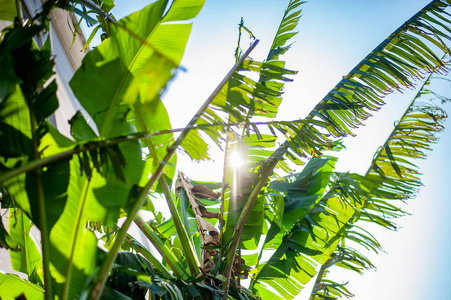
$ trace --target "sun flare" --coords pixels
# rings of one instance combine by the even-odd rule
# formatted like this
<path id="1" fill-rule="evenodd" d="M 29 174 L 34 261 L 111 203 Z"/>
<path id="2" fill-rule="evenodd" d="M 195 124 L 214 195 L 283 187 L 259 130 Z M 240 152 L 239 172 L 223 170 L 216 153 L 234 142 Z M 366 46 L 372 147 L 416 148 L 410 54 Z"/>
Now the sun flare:
<path id="1" fill-rule="evenodd" d="M 238 168 L 245 163 L 241 155 L 236 151 L 232 151 L 229 156 L 229 164 L 234 168 Z"/>

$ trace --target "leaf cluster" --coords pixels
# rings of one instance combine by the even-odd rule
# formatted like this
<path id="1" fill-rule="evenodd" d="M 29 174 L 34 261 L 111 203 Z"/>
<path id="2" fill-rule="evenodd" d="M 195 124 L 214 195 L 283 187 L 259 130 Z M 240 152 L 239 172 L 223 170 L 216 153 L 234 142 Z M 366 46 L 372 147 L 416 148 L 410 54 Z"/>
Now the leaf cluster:
<path id="1" fill-rule="evenodd" d="M 281 56 L 289 50 L 300 18 L 303 1 L 290 0 L 265 61 L 248 57 L 258 41 L 242 52 L 240 41 L 243 30 L 255 39 L 249 28 L 240 23 L 235 65 L 187 126 L 175 137 L 161 96 L 178 70 L 191 29 L 192 21 L 204 4 L 203 0 L 159 0 L 119 21 L 110 16 L 113 1 L 47 1 L 37 16 L 23 23 L 9 5 L 0 17 L 16 21 L 3 31 L 0 48 L 0 138 L 4 141 L 0 145 L 0 198 L 2 205 L 10 207 L 8 230 L 0 226 L 0 245 L 9 249 L 13 269 L 28 275 L 28 281 L 0 273 L 0 297 L 79 299 L 142 299 L 148 291 L 153 299 L 268 299 L 293 299 L 311 279 L 315 280 L 310 300 L 354 296 L 343 284 L 326 279 L 329 268 L 336 266 L 360 273 L 374 266 L 364 253 L 367 249 L 379 253 L 383 248 L 364 224 L 371 223 L 392 230 L 396 229 L 395 219 L 407 214 L 399 208 L 399 203 L 413 197 L 422 185 L 414 159 L 424 159 L 443 127 L 446 112 L 426 99 L 448 100 L 428 87 L 448 71 L 450 30 L 449 0 L 434 0 L 396 30 L 344 77 L 305 118 L 291 121 L 275 121 L 285 86 L 297 72 L 287 68 Z M 104 31 L 103 43 L 88 53 L 69 84 L 85 111 L 76 113 L 70 121 L 71 137 L 64 137 L 48 119 L 58 107 L 57 86 L 52 78 L 54 65 L 49 40 L 38 48 L 33 38 L 49 28 L 48 14 L 57 6 L 74 11 L 86 20 Z M 335 171 L 336 158 L 325 151 L 342 149 L 340 138 L 349 135 L 384 104 L 384 97 L 392 92 L 414 87 L 416 80 L 423 80 L 418 92 L 384 144 L 377 151 L 365 175 Z M 220 183 L 190 181 L 182 172 L 176 172 L 177 150 L 186 152 L 193 160 L 209 159 L 210 139 L 224 150 L 224 179 Z M 35 224 L 42 236 L 42 256 L 30 233 Z M 138 239 L 128 229 L 134 222 L 144 239 Z M 233 156 L 241 156 L 242 166 L 231 166 Z M 164 216 L 161 207 L 166 202 L 170 217 Z M 249 288 L 242 287 L 242 279 L 250 280 Z M 297 174 L 291 168 L 297 165 L 303 166 Z"/>

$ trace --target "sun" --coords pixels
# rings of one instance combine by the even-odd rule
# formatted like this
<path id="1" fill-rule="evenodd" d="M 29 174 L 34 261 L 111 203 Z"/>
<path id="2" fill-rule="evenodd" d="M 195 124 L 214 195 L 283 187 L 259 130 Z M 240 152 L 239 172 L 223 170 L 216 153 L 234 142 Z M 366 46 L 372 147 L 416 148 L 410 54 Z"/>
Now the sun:
<path id="1" fill-rule="evenodd" d="M 229 166 L 230 165 L 234 168 L 238 168 L 244 164 L 244 160 L 240 153 L 236 151 L 232 151 L 229 156 L 228 158 L 229 162 Z"/>

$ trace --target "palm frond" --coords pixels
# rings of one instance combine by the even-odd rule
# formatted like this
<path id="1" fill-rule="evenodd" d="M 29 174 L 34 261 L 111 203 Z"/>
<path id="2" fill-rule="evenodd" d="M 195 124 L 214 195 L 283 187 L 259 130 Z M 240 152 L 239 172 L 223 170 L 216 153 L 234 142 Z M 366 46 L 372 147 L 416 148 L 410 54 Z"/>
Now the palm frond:
<path id="1" fill-rule="evenodd" d="M 247 129 L 259 134 L 259 130 L 257 126 L 253 126 L 249 124 L 252 117 L 257 117 L 274 118 L 277 114 L 278 108 L 282 100 L 283 89 L 286 82 L 290 82 L 293 80 L 289 76 L 298 73 L 285 68 L 285 62 L 278 58 L 289 49 L 290 45 L 285 45 L 297 32 L 293 31 L 297 25 L 299 20 L 301 11 L 299 7 L 305 1 L 291 0 L 285 12 L 267 57 L 265 61 L 261 62 L 248 58 L 244 62 L 238 72 L 236 72 L 212 102 L 209 107 L 198 121 L 198 127 L 217 143 L 219 144 L 222 137 L 229 123 L 239 123 Z M 248 74 L 253 73 L 258 76 L 258 80 L 253 80 Z"/>
<path id="2" fill-rule="evenodd" d="M 256 291 L 262 283 L 273 287 L 284 297 L 291 297 L 290 289 L 282 287 L 289 284 L 300 292 L 307 277 L 305 273 L 295 285 L 293 274 L 300 274 L 313 266 L 320 264 L 327 269 L 334 264 L 359 273 L 364 269 L 373 267 L 372 263 L 358 251 L 349 247 L 343 248 L 339 245 L 343 240 L 351 241 L 365 249 L 377 252 L 381 251 L 382 247 L 373 235 L 355 223 L 359 220 L 377 224 L 388 229 L 396 229 L 396 224 L 391 220 L 407 214 L 395 203 L 412 197 L 421 185 L 418 168 L 411 159 L 426 158 L 426 151 L 431 150 L 431 144 L 437 141 L 437 133 L 441 131 L 446 114 L 442 109 L 431 103 L 424 103 L 423 97 L 436 97 L 436 94 L 427 89 L 433 77 L 430 75 L 396 126 L 385 144 L 378 150 L 368 171 L 365 176 L 345 173 L 334 173 L 327 192 L 303 213 L 297 214 L 298 220 L 294 223 L 289 222 L 287 211 L 290 198 L 298 198 L 304 193 L 313 196 L 312 190 L 289 182 L 276 182 L 270 185 L 285 196 L 285 206 L 282 223 L 273 222 L 265 241 L 268 249 L 277 249 L 266 264 L 261 266 L 254 278 Z M 350 295 L 348 291 L 342 287 L 335 289 L 327 289 L 324 280 L 319 280 L 312 294 L 321 297 L 327 295 L 326 291 L 335 294 Z M 298 177 L 301 182 L 311 180 L 304 174 Z M 281 224 L 293 224 L 293 227 L 282 230 Z M 269 280 L 269 275 L 273 276 L 277 274 L 281 277 L 274 280 Z M 308 170 L 312 164 L 311 160 L 305 169 Z"/>
<path id="3" fill-rule="evenodd" d="M 253 288 L 259 292 L 262 284 L 270 286 L 277 290 L 284 299 L 291 299 L 317 274 L 316 267 L 327 262 L 337 249 L 339 240 L 334 237 L 343 235 L 343 229 L 351 219 L 355 211 L 363 206 L 362 192 L 360 184 L 349 174 L 333 175 L 334 179 L 330 183 L 327 192 L 324 188 L 328 185 L 328 181 L 319 181 L 312 179 L 319 175 L 329 178 L 321 168 L 314 172 L 310 171 L 311 176 L 306 176 L 305 172 L 298 174 L 299 182 L 311 182 L 303 187 L 295 182 L 289 183 L 274 183 L 290 186 L 288 190 L 282 191 L 285 196 L 285 205 L 282 224 L 290 227 L 283 228 L 273 221 L 266 238 L 264 248 L 269 250 L 276 249 L 268 261 L 260 266 L 253 280 Z M 299 205 L 303 208 L 290 218 L 290 202 L 289 198 L 299 199 Z M 324 159 L 314 159 L 306 165 L 306 169 L 310 169 Z M 318 196 L 315 193 L 315 186 L 322 186 Z M 309 199 L 314 201 L 309 206 L 305 206 Z M 277 279 L 270 279 L 271 275 Z M 290 289 L 285 287 L 289 285 Z"/>
<path id="4" fill-rule="evenodd" d="M 406 200 L 416 195 L 421 184 L 419 169 L 414 163 L 413 159 L 425 159 L 428 152 L 432 150 L 431 145 L 438 141 L 437 134 L 444 129 L 443 123 L 448 116 L 444 110 L 433 103 L 424 101 L 424 97 L 435 98 L 435 94 L 427 89 L 435 78 L 430 76 L 411 103 L 401 119 L 396 125 L 386 142 L 376 153 L 370 167 L 364 177 L 375 184 L 370 191 L 370 201 L 366 205 L 368 214 L 362 212 L 360 218 L 364 220 L 370 220 L 378 216 L 382 219 L 392 216 L 394 207 L 390 202 L 394 200 Z"/>
<path id="5" fill-rule="evenodd" d="M 376 111 L 384 104 L 383 98 L 392 92 L 414 87 L 416 80 L 424 78 L 428 73 L 445 71 L 444 65 L 445 61 L 437 56 L 437 52 L 450 53 L 446 42 L 451 40 L 449 28 L 451 22 L 446 11 L 450 5 L 449 1 L 433 1 L 407 21 L 395 31 L 360 62 L 321 100 L 303 121 L 299 123 L 296 129 L 289 133 L 290 137 L 283 147 L 286 151 L 297 154 L 300 158 L 311 155 L 318 154 L 323 146 L 324 134 L 330 134 L 331 138 L 353 135 L 352 130 L 360 126 L 364 120 L 371 116 L 371 112 Z M 304 128 L 307 123 L 310 128 L 316 128 L 322 135 L 308 135 Z"/>
<path id="6" fill-rule="evenodd" d="M 361 125 L 373 112 L 379 110 L 384 103 L 384 97 L 396 91 L 413 88 L 416 82 L 432 72 L 446 72 L 444 65 L 445 61 L 439 57 L 437 53 L 451 53 L 445 42 L 451 40 L 450 30 L 451 22 L 447 17 L 446 9 L 451 4 L 443 0 L 438 0 L 430 3 L 396 30 L 350 71 L 315 107 L 304 119 L 291 123 L 250 123 L 250 116 L 259 116 L 270 117 L 275 115 L 281 100 L 284 83 L 292 80 L 285 77 L 296 72 L 284 69 L 284 61 L 277 60 L 279 55 L 285 52 L 290 46 L 278 46 L 282 37 L 287 38 L 293 36 L 294 32 L 283 32 L 298 22 L 300 11 L 297 7 L 303 2 L 297 1 L 291 2 L 271 49 L 266 62 L 260 63 L 250 60 L 243 64 L 243 70 L 258 72 L 261 76 L 258 81 L 254 81 L 243 75 L 237 74 L 233 77 L 226 88 L 219 94 L 198 124 L 201 129 L 218 142 L 223 131 L 232 122 L 260 134 L 261 127 L 267 127 L 273 134 L 280 133 L 287 139 L 277 154 L 283 154 L 297 164 L 304 164 L 303 158 L 320 155 L 321 151 L 330 148 L 330 139 L 353 135 L 353 130 Z M 292 18 L 288 26 L 286 20 Z M 219 111 L 227 112 L 221 115 Z M 292 3 L 294 8 L 290 9 Z M 228 116 L 232 117 L 226 121 Z"/>
<path id="7" fill-rule="evenodd" d="M 365 194 L 363 206 L 355 211 L 347 223 L 331 242 L 340 239 L 354 242 L 364 248 L 377 252 L 382 249 L 377 240 L 363 228 L 356 225 L 365 222 L 378 225 L 388 229 L 393 230 L 397 228 L 394 219 L 406 214 L 399 206 L 399 201 L 405 201 L 415 196 L 421 186 L 419 168 L 414 164 L 414 159 L 425 159 L 433 144 L 438 140 L 437 134 L 444 130 L 443 123 L 447 116 L 445 111 L 431 102 L 425 102 L 424 98 L 437 98 L 437 94 L 427 89 L 434 80 L 439 80 L 443 77 L 434 77 L 432 73 L 425 82 L 395 127 L 385 143 L 376 153 L 370 167 L 361 181 L 368 190 Z M 370 264 L 366 267 L 371 267 L 371 263 L 363 255 L 359 254 L 359 259 L 355 260 L 341 261 L 335 265 L 358 272 L 362 269 L 358 265 Z M 439 96 L 440 100 L 447 101 L 447 97 Z M 360 176 L 356 174 L 352 176 Z"/>

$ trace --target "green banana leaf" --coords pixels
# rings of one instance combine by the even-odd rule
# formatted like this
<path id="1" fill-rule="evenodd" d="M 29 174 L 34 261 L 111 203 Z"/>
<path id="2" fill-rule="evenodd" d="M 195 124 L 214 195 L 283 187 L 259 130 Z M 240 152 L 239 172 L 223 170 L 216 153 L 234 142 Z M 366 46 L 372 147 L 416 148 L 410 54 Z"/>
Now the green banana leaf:
<path id="1" fill-rule="evenodd" d="M 285 69 L 285 62 L 278 59 L 283 54 L 289 49 L 290 45 L 285 45 L 290 38 L 297 34 L 294 30 L 299 20 L 301 11 L 298 7 L 305 2 L 297 0 L 293 0 L 289 3 L 265 61 L 261 62 L 247 58 L 242 65 L 240 70 L 236 72 L 214 99 L 197 123 L 197 127 L 219 145 L 222 137 L 224 137 L 226 126 L 245 126 L 245 131 L 249 134 L 250 130 L 260 136 L 260 129 L 250 121 L 252 117 L 274 118 L 277 114 L 278 108 L 282 100 L 284 83 L 293 81 L 288 77 L 298 72 Z M 251 79 L 256 75 L 258 76 L 258 80 Z M 224 114 L 216 113 L 219 111 L 228 113 Z M 240 37 L 241 35 L 241 27 L 245 26 L 240 24 Z M 238 44 L 238 54 L 240 49 Z M 266 127 L 267 123 L 262 125 Z"/>
<path id="2" fill-rule="evenodd" d="M 210 108 L 202 117 L 203 125 L 209 124 L 214 126 L 214 122 L 222 122 L 222 124 L 229 122 L 233 125 L 244 126 L 243 137 L 238 136 L 237 148 L 242 148 L 246 158 L 244 162 L 248 161 L 248 148 L 254 146 L 256 151 L 264 152 L 262 144 L 258 145 L 258 140 L 275 142 L 274 138 L 270 139 L 260 133 L 258 126 L 249 121 L 252 116 L 272 118 L 276 116 L 279 104 L 281 103 L 284 83 L 293 80 L 285 76 L 296 74 L 296 72 L 284 68 L 285 63 L 278 60 L 279 55 L 285 53 L 289 46 L 284 46 L 289 39 L 297 33 L 293 31 L 299 20 L 300 11 L 298 7 L 304 2 L 295 0 L 290 2 L 279 27 L 267 58 L 266 62 L 258 62 L 248 59 L 242 64 L 241 71 L 256 72 L 259 76 L 258 82 L 237 72 L 232 77 L 222 90 L 211 103 Z M 250 167 L 245 165 L 234 171 L 236 173 L 228 176 L 228 181 L 232 183 L 231 196 L 229 200 L 224 203 L 225 230 L 222 237 L 223 245 L 238 245 L 234 239 L 239 239 L 243 243 L 239 246 L 248 249 L 255 249 L 258 245 L 261 234 L 264 230 L 264 208 L 267 203 L 263 193 L 255 196 L 252 207 L 244 209 L 248 204 L 251 193 L 260 179 L 260 169 L 255 166 Z M 215 110 L 227 112 L 227 120 L 218 121 L 222 118 L 215 114 Z M 217 132 L 212 129 L 206 132 L 213 140 L 218 139 Z M 243 226 L 241 236 L 236 236 L 236 226 Z M 243 224 L 237 223 L 244 213 L 248 215 Z M 252 138 L 247 140 L 249 147 L 245 143 L 244 133 Z M 230 258 L 224 270 L 230 270 Z M 280 167 L 289 169 L 286 164 L 280 163 Z M 226 251 L 234 253 L 235 249 L 229 249 Z M 251 130 L 255 133 L 255 136 L 249 134 Z M 259 160 L 262 165 L 267 162 Z M 268 184 L 264 182 L 263 189 Z M 235 184 L 233 178 L 237 179 Z M 255 152 L 251 154 L 255 157 Z"/>
<path id="3" fill-rule="evenodd" d="M 18 165 L 27 163 L 32 154 L 32 147 L 28 109 L 19 87 L 16 85 L 14 91 L 2 102 L 2 106 L 0 110 L 0 127 L 2 128 L 0 136 L 3 140 L 9 142 L 3 143 L 0 147 L 2 159 L 0 166 L 2 173 L 5 173 Z M 3 183 L 9 194 L 13 197 L 15 202 L 31 217 L 31 208 L 28 199 L 25 178 L 26 180 L 26 174 L 22 174 Z"/>
<path id="4" fill-rule="evenodd" d="M 14 240 L 14 239 L 8 232 L 5 228 L 3 223 L 4 222 L 0 223 L 0 241 L 1 247 L 8 249 L 9 249 L 12 251 L 20 251 L 20 247 L 18 242 Z"/>
<path id="5" fill-rule="evenodd" d="M 22 295 L 28 300 L 40 300 L 44 299 L 44 291 L 40 286 L 27 281 L 14 274 L 7 274 L 0 272 L 0 297 L 6 300 L 12 299 L 10 300 L 16 299 Z"/>
<path id="6" fill-rule="evenodd" d="M 297 220 L 302 219 L 314 204 L 315 205 L 322 196 L 327 186 L 335 164 L 337 159 L 333 157 L 326 157 L 324 156 L 317 159 L 312 159 L 296 177 L 290 176 L 284 180 L 276 181 L 272 181 L 268 187 L 285 195 L 285 199 L 283 221 L 285 230 L 289 230 Z"/>
<path id="7" fill-rule="evenodd" d="M 16 252 L 10 250 L 11 267 L 16 271 L 21 272 L 28 275 L 29 280 L 33 283 L 43 286 L 42 269 L 42 259 L 37 246 L 29 234 L 33 224 L 24 212 L 18 209 L 11 209 L 9 215 L 9 230 L 11 235 L 17 242 L 20 248 L 20 251 Z"/>
<path id="8" fill-rule="evenodd" d="M 415 159 L 425 159 L 432 144 L 438 141 L 437 134 L 443 130 L 443 123 L 447 116 L 444 110 L 431 102 L 425 102 L 426 99 L 437 98 L 437 94 L 428 89 L 431 83 L 444 79 L 433 72 L 423 84 L 402 117 L 396 124 L 392 132 L 385 143 L 378 150 L 365 176 L 354 174 L 347 175 L 360 187 L 356 195 L 359 199 L 360 206 L 355 208 L 347 222 L 328 243 L 328 245 L 340 240 L 345 241 L 352 241 L 363 249 L 378 253 L 382 248 L 377 239 L 364 229 L 364 224 L 368 222 L 390 230 L 396 230 L 397 226 L 394 220 L 406 214 L 399 206 L 399 201 L 405 201 L 415 195 L 421 186 L 420 174 L 415 163 Z M 347 246 L 338 250 L 337 255 L 342 257 L 329 265 L 327 261 L 323 266 L 328 268 L 334 265 L 360 273 L 362 269 L 374 267 L 371 262 L 356 249 Z M 318 281 L 314 290 L 315 299 L 322 299 L 327 290 L 320 288 L 322 282 L 328 288 L 330 293 L 343 296 L 350 292 L 346 289 L 327 285 L 327 279 Z M 449 101 L 446 97 L 438 96 L 443 102 Z"/>
<path id="9" fill-rule="evenodd" d="M 185 1 L 179 0 L 168 6 L 168 1 L 158 1 L 112 25 L 112 36 L 88 54 L 83 62 L 83 66 L 76 72 L 70 84 L 76 96 L 94 120 L 102 137 L 110 134 L 117 134 L 116 124 L 125 122 L 126 116 L 140 130 L 150 132 L 171 129 L 166 110 L 160 102 L 159 97 L 181 61 L 186 43 L 192 26 L 186 21 L 197 15 L 203 5 L 204 1 L 195 0 Z M 165 156 L 167 142 L 172 140 L 172 134 L 167 134 L 160 136 L 152 136 L 150 140 L 160 161 Z M 174 168 L 169 166 L 167 176 L 172 178 L 174 174 Z M 196 151 L 186 151 L 197 159 Z M 200 152 L 205 154 L 205 149 Z M 128 114 L 130 107 L 132 112 Z M 180 22 L 175 25 L 174 21 Z M 202 147 L 206 149 L 206 144 Z"/>
<path id="10" fill-rule="evenodd" d="M 60 207 L 53 205 L 49 208 L 55 216 L 58 212 L 58 217 L 50 231 L 51 251 L 51 272 L 55 282 L 54 292 L 63 299 L 77 298 L 85 290 L 102 254 L 97 247 L 97 239 L 92 231 L 86 228 L 87 221 L 96 221 L 110 226 L 115 224 L 121 209 L 126 208 L 133 186 L 148 178 L 143 173 L 143 163 L 141 159 L 140 145 L 135 139 L 114 147 L 107 146 L 96 151 L 95 149 L 72 157 L 68 160 L 53 164 L 51 170 L 55 170 L 61 165 L 67 165 L 69 174 L 67 180 L 64 206 Z M 61 152 L 69 147 L 73 147 L 73 142 L 62 136 L 55 130 L 50 130 L 41 140 L 42 157 L 51 157 Z M 54 181 L 60 180 L 62 176 L 58 176 Z M 77 129 L 73 128 L 72 132 L 76 133 Z M 45 186 L 52 187 L 51 183 Z M 89 167 L 90 163 L 93 168 Z"/>
<path id="11" fill-rule="evenodd" d="M 17 15 L 16 2 L 9 0 L 2 0 L 1 2 L 0 0 L 0 5 L 2 8 L 2 10 L 0 12 L 0 20 L 9 21 L 14 21 L 14 19 Z"/>
<path id="12" fill-rule="evenodd" d="M 331 177 L 336 158 L 332 157 L 313 158 L 305 167 L 301 173 L 290 176 L 281 180 L 271 182 L 269 188 L 279 192 L 275 198 L 284 196 L 284 211 L 278 218 L 273 220 L 266 236 L 263 247 L 269 250 L 273 249 L 277 250 L 271 256 L 268 261 L 258 266 L 258 271 L 252 279 L 251 287 L 258 293 L 270 285 L 285 299 L 292 299 L 316 273 L 315 268 L 316 264 L 314 260 L 324 261 L 333 252 L 336 242 L 331 246 L 327 245 L 328 237 L 339 229 L 350 217 L 347 207 L 343 205 L 335 195 L 338 188 L 332 189 L 325 193 Z M 312 230 L 318 226 L 318 230 Z"/>
<path id="13" fill-rule="evenodd" d="M 324 136 L 324 129 L 333 137 L 342 137 L 353 134 L 352 130 L 360 125 L 384 104 L 383 97 L 388 94 L 412 87 L 415 81 L 436 70 L 443 70 L 445 61 L 440 58 L 436 53 L 451 53 L 446 43 L 451 37 L 447 29 L 451 23 L 446 10 L 451 4 L 447 1 L 436 0 L 431 2 L 397 29 L 351 70 L 315 107 L 304 120 L 287 124 L 282 123 L 271 126 L 274 131 L 278 131 L 285 135 L 288 141 L 283 144 L 281 151 L 289 158 L 296 163 L 302 163 L 302 158 L 320 154 L 320 150 L 328 147 L 330 137 Z"/>
<path id="14" fill-rule="evenodd" d="M 121 209 L 125 209 L 134 186 L 147 179 L 148 172 L 144 171 L 145 165 L 141 158 L 140 144 L 136 141 L 131 140 L 120 145 L 114 144 L 101 148 L 94 148 L 47 165 L 41 169 L 39 177 L 24 173 L 5 182 L 5 187 L 14 200 L 32 220 L 36 224 L 40 224 L 38 209 L 38 187 L 42 186 L 50 238 L 51 257 L 44 258 L 44 262 L 50 263 L 51 275 L 54 281 L 54 291 L 61 299 L 78 298 L 85 289 L 94 272 L 101 254 L 97 248 L 97 240 L 93 233 L 84 228 L 88 221 L 97 221 L 107 225 L 115 224 Z M 42 121 L 56 108 L 53 103 L 56 85 L 51 84 L 38 93 L 29 92 L 37 98 L 31 99 L 33 106 L 28 106 L 17 84 L 14 92 L 8 92 L 1 108 L 3 133 L 11 142 L 2 147 L 2 166 L 2 173 L 22 165 L 26 166 L 36 150 L 43 159 L 55 157 L 70 148 L 75 149 L 79 146 L 61 135 L 51 126 Z M 21 36 L 30 40 L 38 29 L 31 26 L 11 31 L 3 40 L 11 42 L 0 47 L 3 55 L 1 63 L 11 69 L 10 61 L 20 62 L 24 58 L 18 57 L 14 60 L 8 60 L 8 55 L 18 55 L 22 52 L 12 50 L 19 48 L 35 54 L 26 56 L 35 59 L 37 73 L 23 72 L 25 77 L 21 80 L 31 82 L 27 87 L 36 88 L 50 76 L 53 64 L 46 55 L 45 49 L 37 50 L 16 36 Z M 85 130 L 87 127 L 83 118 L 72 121 L 72 132 L 80 144 L 99 139 L 91 134 L 87 135 Z M 133 133 L 135 129 L 126 122 L 124 118 L 113 124 L 116 136 Z M 33 110 L 40 133 L 36 142 L 38 149 L 34 150 L 31 142 L 32 130 L 29 109 Z M 92 106 L 98 105 L 99 101 L 93 101 Z M 15 70 L 24 66 L 18 65 Z"/>

